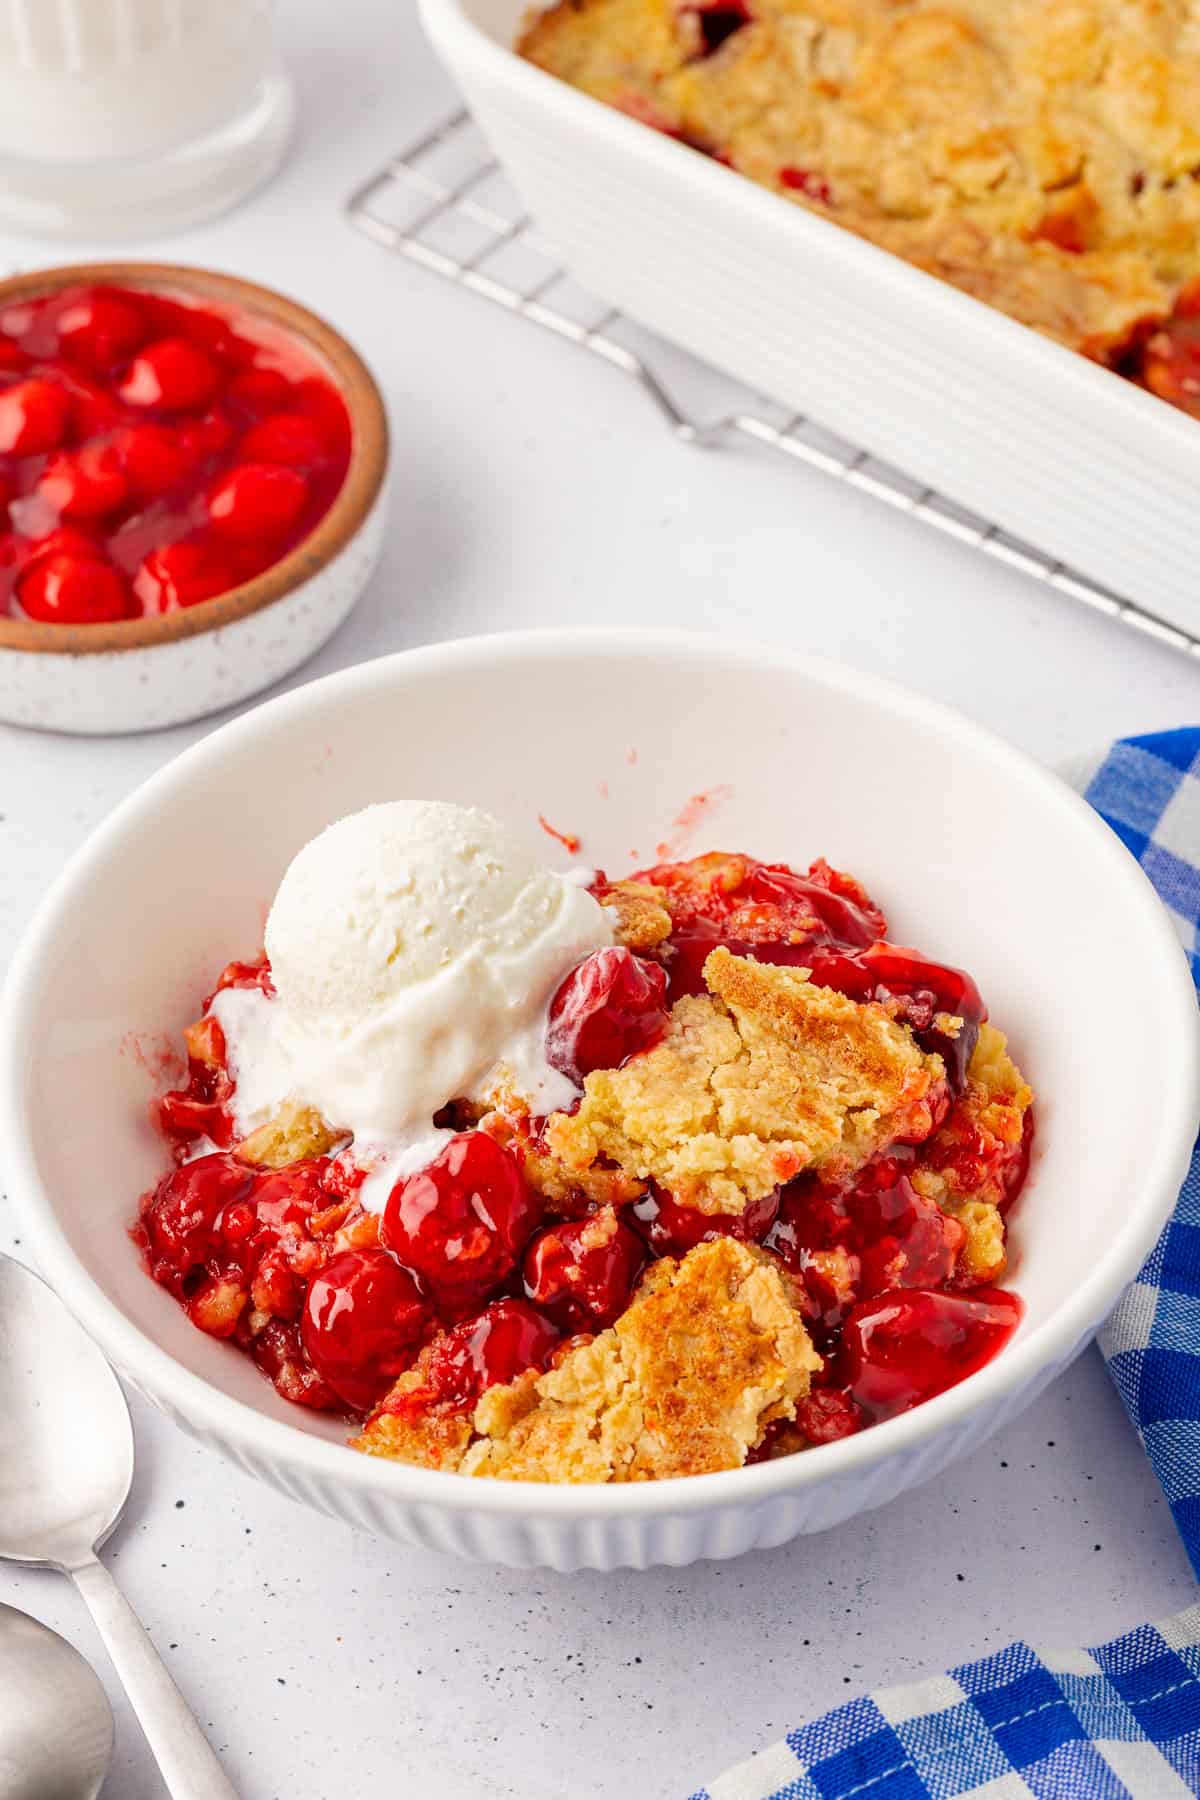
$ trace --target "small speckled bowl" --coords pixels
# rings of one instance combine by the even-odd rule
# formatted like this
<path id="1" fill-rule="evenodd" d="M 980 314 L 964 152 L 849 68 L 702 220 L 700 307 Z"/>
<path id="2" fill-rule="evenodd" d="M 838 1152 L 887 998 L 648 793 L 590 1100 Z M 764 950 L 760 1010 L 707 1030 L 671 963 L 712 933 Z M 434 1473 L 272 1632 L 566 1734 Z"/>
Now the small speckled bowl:
<path id="1" fill-rule="evenodd" d="M 294 339 L 337 387 L 348 409 L 352 432 L 351 458 L 344 485 L 308 538 L 255 579 L 194 607 L 159 616 L 80 626 L 39 623 L 0 614 L 0 720 L 24 726 L 77 733 L 116 734 L 163 728 L 230 706 L 267 687 L 312 656 L 343 622 L 380 558 L 385 514 L 388 430 L 381 393 L 362 359 L 340 334 L 313 313 L 279 293 L 233 276 L 187 266 L 136 262 L 75 265 L 28 272 L 0 282 L 0 307 L 85 282 L 176 293 L 250 314 Z"/>

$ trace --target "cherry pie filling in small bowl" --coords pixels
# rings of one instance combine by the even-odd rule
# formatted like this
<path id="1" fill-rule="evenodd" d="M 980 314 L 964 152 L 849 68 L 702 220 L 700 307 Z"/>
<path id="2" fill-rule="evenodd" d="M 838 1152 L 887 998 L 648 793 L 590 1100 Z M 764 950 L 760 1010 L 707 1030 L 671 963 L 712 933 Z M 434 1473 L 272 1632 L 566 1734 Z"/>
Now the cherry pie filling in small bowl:
<path id="1" fill-rule="evenodd" d="M 175 1165 L 142 1200 L 134 1233 L 152 1277 L 174 1295 L 197 1327 L 243 1350 L 289 1402 L 355 1419 L 360 1451 L 460 1473 L 546 1481 L 626 1481 L 705 1472 L 806 1450 L 867 1429 L 958 1384 L 998 1353 L 1019 1325 L 1021 1303 L 1005 1288 L 1007 1219 L 1027 1177 L 1033 1133 L 1032 1096 L 969 975 L 889 941 L 886 917 L 856 880 L 819 860 L 806 871 L 716 852 L 589 888 L 612 922 L 612 942 L 584 957 L 558 984 L 545 1017 L 545 1061 L 574 1087 L 574 1103 L 540 1114 L 503 1078 L 484 1099 L 454 1100 L 436 1117 L 436 1154 L 395 1178 L 380 1205 L 364 1203 L 371 1173 L 344 1132 L 298 1101 L 248 1135 L 240 1135 L 219 994 L 275 991 L 267 959 L 227 966 L 187 1036 L 188 1078 L 156 1103 Z"/>
<path id="2" fill-rule="evenodd" d="M 296 549 L 328 513 L 345 482 L 351 455 L 351 425 L 346 403 L 326 371 L 295 336 L 252 310 L 183 290 L 81 281 L 0 305 L 0 615 L 41 625 L 107 625 L 195 608 L 256 578 Z"/>

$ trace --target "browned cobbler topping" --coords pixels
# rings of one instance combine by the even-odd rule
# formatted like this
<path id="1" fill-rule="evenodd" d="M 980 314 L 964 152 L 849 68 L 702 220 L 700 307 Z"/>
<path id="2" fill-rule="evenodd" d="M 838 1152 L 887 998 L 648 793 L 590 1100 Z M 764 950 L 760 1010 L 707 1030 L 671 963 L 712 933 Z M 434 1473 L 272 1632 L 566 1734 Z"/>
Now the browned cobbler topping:
<path id="1" fill-rule="evenodd" d="M 564 0 L 528 17 L 518 47 L 526 58 L 600 100 L 725 162 L 736 170 L 1087 355 L 1112 360 L 1169 313 L 1189 281 L 1200 275 L 1200 41 L 1192 0 L 827 0 Z M 1165 397 L 1188 404 L 1178 382 Z"/>
<path id="2" fill-rule="evenodd" d="M 278 1169 L 325 1154 L 335 1146 L 342 1135 L 331 1128 L 313 1108 L 292 1102 L 285 1105 L 274 1118 L 237 1144 L 234 1152 L 240 1161 L 256 1166 Z"/>
<path id="3" fill-rule="evenodd" d="M 662 944 L 671 934 L 672 920 L 664 891 L 650 884 L 630 881 L 614 883 L 598 893 L 597 898 L 614 916 L 614 932 L 617 942 L 632 950 L 641 952 L 650 951 Z"/>
<path id="4" fill-rule="evenodd" d="M 908 1029 L 892 1021 L 881 1004 L 857 1002 L 808 982 L 805 970 L 755 963 L 718 947 L 703 965 L 709 994 L 678 1000 L 664 1040 L 620 1069 L 590 1074 L 576 1113 L 555 1115 L 546 1123 L 545 1145 L 568 1181 L 591 1193 L 590 1174 L 598 1167 L 600 1193 L 607 1193 L 613 1167 L 631 1187 L 657 1181 L 680 1204 L 707 1213 L 737 1213 L 805 1169 L 834 1165 L 848 1173 L 893 1139 L 917 1140 L 930 1134 L 944 1070 L 939 1056 L 922 1053 Z"/>
<path id="5" fill-rule="evenodd" d="M 911 1178 L 915 1191 L 962 1225 L 964 1237 L 959 1266 L 960 1277 L 972 1283 L 994 1282 L 1002 1278 L 1006 1265 L 1004 1214 L 1014 1195 L 1014 1181 L 1023 1171 L 1020 1155 L 1033 1093 L 1009 1057 L 1004 1035 L 985 1022 L 969 1067 L 967 1089 L 941 1129 L 930 1140 L 922 1167 L 915 1169 Z"/>
<path id="6" fill-rule="evenodd" d="M 715 852 L 593 887 L 614 921 L 614 939 L 567 971 L 547 1007 L 543 1054 L 578 1099 L 546 1119 L 534 1113 L 513 1070 L 498 1064 L 481 1099 L 452 1098 L 429 1123 L 442 1133 L 427 1163 L 370 1192 L 373 1156 L 295 1096 L 257 1131 L 238 1136 L 227 1043 L 210 1007 L 187 1033 L 188 1084 L 162 1098 L 160 1116 L 177 1164 L 142 1201 L 136 1235 L 150 1269 L 200 1328 L 249 1354 L 288 1401 L 365 1420 L 355 1444 L 366 1453 L 467 1475 L 535 1481 L 626 1482 L 725 1470 L 843 1438 L 943 1391 L 993 1357 L 1018 1325 L 1020 1301 L 992 1285 L 1005 1274 L 1007 1214 L 1027 1175 L 1033 1097 L 969 974 L 890 941 L 886 919 L 858 881 L 818 860 L 806 871 Z M 264 962 L 230 965 L 219 983 L 276 997 L 270 968 Z"/>
<path id="7" fill-rule="evenodd" d="M 429 1462 L 470 1474 L 534 1481 L 605 1482 L 638 1481 L 739 1467 L 775 1419 L 790 1419 L 820 1362 L 779 1272 L 763 1254 L 727 1239 L 697 1247 L 680 1262 L 656 1262 L 614 1327 L 571 1349 L 544 1374 L 531 1370 L 510 1384 L 490 1387 L 478 1400 L 470 1424 L 424 1413 L 416 1425 L 404 1413 L 409 1377 L 403 1377 L 357 1442 L 369 1453 Z"/>

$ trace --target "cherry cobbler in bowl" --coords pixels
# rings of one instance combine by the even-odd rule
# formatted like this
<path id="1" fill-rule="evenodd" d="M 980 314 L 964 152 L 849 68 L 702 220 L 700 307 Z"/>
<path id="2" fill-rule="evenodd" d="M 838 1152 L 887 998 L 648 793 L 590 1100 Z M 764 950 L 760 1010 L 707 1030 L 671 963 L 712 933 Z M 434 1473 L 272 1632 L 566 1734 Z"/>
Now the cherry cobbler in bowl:
<path id="1" fill-rule="evenodd" d="M 343 819 L 300 852 L 279 889 L 259 960 L 227 966 L 187 1035 L 188 1080 L 157 1103 L 175 1164 L 143 1199 L 135 1232 L 151 1275 L 177 1298 L 195 1325 L 248 1354 L 288 1401 L 352 1418 L 360 1452 L 465 1474 L 537 1481 L 630 1482 L 733 1468 L 854 1435 L 959 1383 L 999 1351 L 1018 1325 L 1021 1303 L 1005 1289 L 1007 1215 L 1027 1176 L 1033 1098 L 970 976 L 890 941 L 885 916 L 855 879 L 818 860 L 805 871 L 724 852 L 656 865 L 627 880 L 551 874 L 472 809 L 406 801 Z"/>

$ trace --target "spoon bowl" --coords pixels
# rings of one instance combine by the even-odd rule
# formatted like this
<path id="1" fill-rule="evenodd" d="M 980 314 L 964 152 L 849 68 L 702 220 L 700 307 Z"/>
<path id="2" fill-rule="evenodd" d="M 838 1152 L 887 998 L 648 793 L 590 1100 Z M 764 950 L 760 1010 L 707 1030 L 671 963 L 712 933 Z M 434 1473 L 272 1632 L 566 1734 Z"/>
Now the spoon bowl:
<path id="1" fill-rule="evenodd" d="M 71 1577 L 92 1614 L 174 1800 L 238 1800 L 234 1790 L 142 1626 L 95 1552 L 120 1519 L 132 1482 L 134 1447 L 131 1421 L 121 1388 L 102 1354 L 47 1285 L 20 1264 L 0 1256 L 0 1558 L 61 1569 Z M 4 1800 L 75 1800 L 74 1789 L 0 1785 Z M 21 1779 L 33 1782 L 38 1772 L 23 1768 Z M 0 1667 L 0 1710 L 4 1702 L 4 1672 Z"/>
<path id="2" fill-rule="evenodd" d="M 16 1609 L 0 1603 L 0 1793 L 8 1800 L 96 1800 L 111 1760 L 114 1733 L 112 1711 L 102 1685 L 88 1662 L 61 1635 Z"/>
<path id="3" fill-rule="evenodd" d="M 117 1380 L 102 1355 L 45 1284 L 18 1263 L 4 1258 L 0 1263 L 0 1558 L 67 1569 L 104 1541 L 118 1522 L 130 1489 L 133 1472 L 133 1436 L 127 1405 Z"/>

